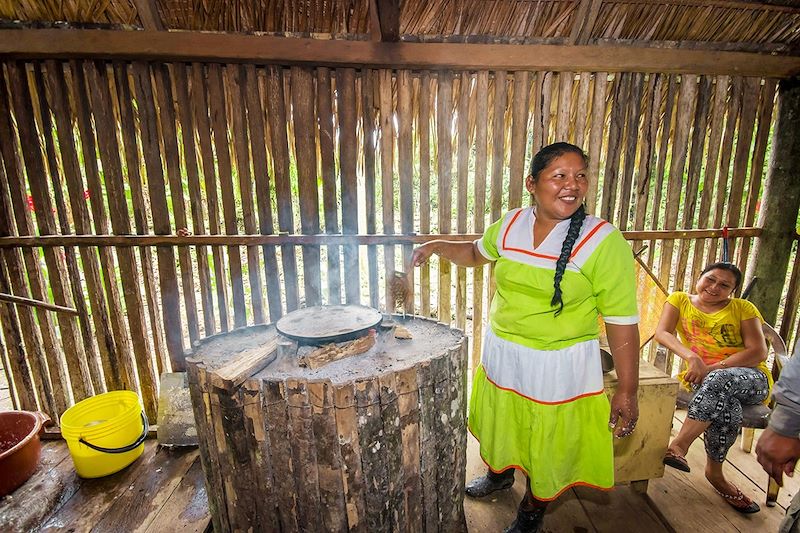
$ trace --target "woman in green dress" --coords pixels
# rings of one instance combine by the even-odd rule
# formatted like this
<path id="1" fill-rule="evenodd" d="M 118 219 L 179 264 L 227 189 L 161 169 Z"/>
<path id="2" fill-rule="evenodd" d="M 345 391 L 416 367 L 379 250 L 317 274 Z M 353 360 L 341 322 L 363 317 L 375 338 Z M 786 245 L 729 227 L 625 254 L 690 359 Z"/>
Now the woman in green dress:
<path id="1" fill-rule="evenodd" d="M 538 532 L 548 503 L 571 487 L 579 485 L 608 489 L 614 485 L 612 435 L 623 437 L 633 432 L 638 416 L 637 402 L 639 338 L 633 253 L 620 232 L 606 221 L 586 213 L 583 203 L 587 188 L 587 157 L 579 147 L 566 143 L 556 143 L 544 148 L 534 156 L 525 186 L 535 199 L 534 207 L 513 209 L 496 222 L 476 242 L 432 241 L 414 250 L 412 266 L 422 265 L 433 253 L 460 266 L 478 266 L 494 261 L 497 290 L 492 300 L 482 358 L 473 382 L 468 427 L 480 444 L 480 454 L 488 468 L 487 474 L 468 483 L 465 493 L 476 498 L 512 486 L 514 468 L 525 473 L 529 481 L 515 521 L 506 532 Z M 598 315 L 604 320 L 619 380 L 617 391 L 610 403 L 604 392 L 600 354 Z"/>

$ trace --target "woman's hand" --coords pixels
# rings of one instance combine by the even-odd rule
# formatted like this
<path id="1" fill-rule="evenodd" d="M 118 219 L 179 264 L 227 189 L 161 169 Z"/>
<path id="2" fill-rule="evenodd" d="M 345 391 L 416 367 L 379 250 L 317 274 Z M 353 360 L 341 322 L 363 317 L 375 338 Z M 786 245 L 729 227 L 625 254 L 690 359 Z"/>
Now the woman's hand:
<path id="1" fill-rule="evenodd" d="M 609 428 L 614 429 L 614 436 L 618 438 L 623 438 L 629 436 L 635 429 L 638 419 L 639 414 L 638 407 L 638 400 L 635 393 L 630 393 L 617 391 L 611 399 L 611 412 L 609 420 Z"/>
<path id="2" fill-rule="evenodd" d="M 695 355 L 695 356 L 687 360 L 687 370 L 684 378 L 687 382 L 700 385 L 711 370 L 709 366 L 705 364 L 701 358 Z"/>
<path id="3" fill-rule="evenodd" d="M 414 249 L 411 258 L 411 267 L 417 267 L 422 265 L 429 260 L 430 257 L 436 252 L 438 245 L 438 241 L 430 241 Z"/>

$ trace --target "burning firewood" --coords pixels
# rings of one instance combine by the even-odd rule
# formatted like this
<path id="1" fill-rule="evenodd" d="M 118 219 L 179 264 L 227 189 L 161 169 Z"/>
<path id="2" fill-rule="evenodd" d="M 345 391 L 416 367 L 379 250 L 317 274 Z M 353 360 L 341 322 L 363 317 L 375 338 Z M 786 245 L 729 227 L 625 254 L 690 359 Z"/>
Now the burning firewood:
<path id="1" fill-rule="evenodd" d="M 374 346 L 376 342 L 376 331 L 371 329 L 368 334 L 355 340 L 344 343 L 333 343 L 322 346 L 308 353 L 301 356 L 298 361 L 300 366 L 310 368 L 315 370 L 332 362 L 348 357 L 366 352 Z"/>

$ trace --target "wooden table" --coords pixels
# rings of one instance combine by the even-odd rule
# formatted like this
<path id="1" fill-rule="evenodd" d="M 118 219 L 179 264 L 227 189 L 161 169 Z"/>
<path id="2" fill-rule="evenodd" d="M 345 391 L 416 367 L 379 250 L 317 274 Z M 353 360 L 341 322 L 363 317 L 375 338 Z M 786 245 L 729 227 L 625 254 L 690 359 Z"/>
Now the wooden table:
<path id="1" fill-rule="evenodd" d="M 649 479 L 663 477 L 664 471 L 663 457 L 669 443 L 672 420 L 679 383 L 646 361 L 640 360 L 638 401 L 639 407 L 639 421 L 633 434 L 626 438 L 614 440 L 615 473 L 615 483 L 630 482 L 632 487 L 639 492 L 646 492 Z M 605 375 L 605 389 L 610 399 L 617 382 L 616 371 L 611 371 Z"/>

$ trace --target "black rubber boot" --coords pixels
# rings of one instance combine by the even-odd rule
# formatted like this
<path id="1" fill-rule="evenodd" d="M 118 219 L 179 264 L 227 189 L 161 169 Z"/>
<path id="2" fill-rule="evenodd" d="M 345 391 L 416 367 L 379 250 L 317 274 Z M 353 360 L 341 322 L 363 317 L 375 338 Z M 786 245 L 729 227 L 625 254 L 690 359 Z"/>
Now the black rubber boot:
<path id="1" fill-rule="evenodd" d="M 491 471 L 487 471 L 486 475 L 475 478 L 468 483 L 465 488 L 466 495 L 475 498 L 479 498 L 484 497 L 496 491 L 507 489 L 513 486 L 514 482 L 514 469 L 512 468 L 500 473 L 495 473 Z"/>
<path id="2" fill-rule="evenodd" d="M 508 528 L 504 530 L 504 533 L 536 533 L 540 531 L 542 524 L 546 508 L 542 507 L 529 511 L 518 510 L 517 517 L 513 523 Z"/>

